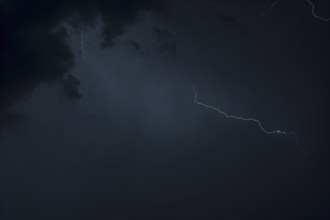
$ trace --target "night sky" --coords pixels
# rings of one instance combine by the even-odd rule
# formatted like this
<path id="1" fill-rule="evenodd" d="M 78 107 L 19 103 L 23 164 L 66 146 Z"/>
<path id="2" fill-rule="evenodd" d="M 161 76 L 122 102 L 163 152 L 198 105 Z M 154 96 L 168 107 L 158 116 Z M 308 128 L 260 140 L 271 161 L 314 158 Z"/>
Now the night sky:
<path id="1" fill-rule="evenodd" d="M 330 142 L 329 94 L 330 69 L 330 1 L 304 0 L 286 1 L 127 1 L 1 0 L 1 62 L 0 85 L 1 213 L 1 219 L 287 219 L 330 219 L 330 214 Z"/>

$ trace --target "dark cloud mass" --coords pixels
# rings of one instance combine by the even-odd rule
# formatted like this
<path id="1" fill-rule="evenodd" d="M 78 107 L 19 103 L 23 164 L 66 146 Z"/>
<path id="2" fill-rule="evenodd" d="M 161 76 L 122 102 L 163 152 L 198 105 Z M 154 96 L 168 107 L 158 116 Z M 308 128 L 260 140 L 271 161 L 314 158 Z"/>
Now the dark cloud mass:
<path id="1" fill-rule="evenodd" d="M 92 25 L 95 21 L 96 17 L 100 16 L 105 25 L 102 34 L 103 39 L 102 45 L 107 46 L 111 46 L 113 37 L 122 34 L 126 25 L 133 22 L 140 10 L 157 9 L 161 9 L 159 2 L 123 1 L 50 1 L 35 0 L 31 1 L 6 1 L 2 2 L 3 13 L 1 24 L 2 41 L 3 45 L 2 58 L 2 72 L 0 81 L 1 97 L 1 114 L 4 118 L 8 112 L 8 108 L 16 101 L 31 92 L 34 88 L 42 83 L 51 83 L 62 79 L 63 77 L 74 64 L 73 54 L 65 41 L 67 34 L 63 27 L 58 31 L 53 30 L 64 22 L 69 21 L 72 26 L 79 26 L 83 24 Z"/>
<path id="2" fill-rule="evenodd" d="M 1 55 L 0 92 L 1 103 L 0 164 L 0 219 L 199 219 L 330 219 L 329 117 L 330 23 L 314 16 L 307 1 L 279 1 L 267 15 L 260 16 L 260 8 L 268 9 L 272 1 L 177 1 L 33 0 L 29 1 L 5 0 L 1 2 Z M 265 134 L 255 122 L 228 118 L 208 106 L 216 107 L 230 115 L 258 119 L 266 130 L 296 131 L 299 146 L 293 135 Z M 330 18 L 329 1 L 314 1 L 316 14 Z M 206 106 L 199 105 L 194 101 L 194 87 L 199 101 Z"/>
<path id="3" fill-rule="evenodd" d="M 133 49 L 137 51 L 141 51 L 141 47 L 136 41 L 132 40 L 129 42 L 129 44 Z"/>
<path id="4" fill-rule="evenodd" d="M 238 24 L 237 19 L 236 21 L 235 17 L 226 15 L 220 12 L 217 13 L 217 14 L 222 21 L 228 25 L 233 25 Z"/>
<path id="5" fill-rule="evenodd" d="M 172 34 L 167 30 L 163 30 L 156 27 L 154 27 L 154 31 L 157 36 L 158 41 L 160 45 L 161 50 L 169 53 L 170 55 L 175 56 L 176 56 L 176 42 Z"/>
<path id="6" fill-rule="evenodd" d="M 70 74 L 68 74 L 61 82 L 61 83 L 63 87 L 63 91 L 66 96 L 71 99 L 75 99 L 83 97 L 82 96 L 79 92 L 79 88 L 80 82 L 76 77 Z"/>

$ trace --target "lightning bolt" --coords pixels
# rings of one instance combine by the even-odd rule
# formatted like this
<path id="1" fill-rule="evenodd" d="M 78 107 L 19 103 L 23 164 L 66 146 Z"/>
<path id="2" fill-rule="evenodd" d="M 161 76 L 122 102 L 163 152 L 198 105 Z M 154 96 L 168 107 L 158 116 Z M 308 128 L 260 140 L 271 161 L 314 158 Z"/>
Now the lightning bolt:
<path id="1" fill-rule="evenodd" d="M 294 131 L 285 131 L 277 130 L 269 131 L 264 128 L 259 120 L 252 118 L 246 118 L 239 116 L 229 115 L 218 108 L 213 106 L 202 103 L 197 100 L 198 96 L 196 89 L 196 88 L 195 84 L 193 87 L 194 95 L 194 103 L 201 106 L 215 111 L 229 119 L 234 119 L 243 121 L 247 121 L 256 123 L 262 132 L 269 135 L 274 135 L 272 134 L 281 135 L 290 135 L 294 136 L 297 147 L 303 152 L 304 152 L 306 156 L 309 153 L 306 151 L 301 147 L 299 142 L 297 133 Z"/>
<path id="2" fill-rule="evenodd" d="M 266 11 L 259 13 L 263 16 L 269 13 L 273 10 L 274 5 L 278 3 L 280 0 L 277 0 L 273 2 L 268 10 L 267 9 Z"/>
<path id="3" fill-rule="evenodd" d="M 330 21 L 330 18 L 323 18 L 317 15 L 316 14 L 314 10 L 315 9 L 315 5 L 309 0 L 305 0 L 312 6 L 312 13 L 314 17 L 319 19 L 323 21 Z"/>
<path id="4" fill-rule="evenodd" d="M 307 3 L 312 6 L 312 15 L 316 18 L 326 22 L 326 21 L 330 21 L 330 18 L 325 18 L 318 16 L 315 12 L 315 7 L 314 2 L 313 4 L 311 0 L 306 0 Z M 274 5 L 278 3 L 278 2 L 282 0 L 277 0 L 273 2 L 268 10 L 266 10 L 266 11 L 259 13 L 263 16 L 269 13 L 273 10 Z"/>

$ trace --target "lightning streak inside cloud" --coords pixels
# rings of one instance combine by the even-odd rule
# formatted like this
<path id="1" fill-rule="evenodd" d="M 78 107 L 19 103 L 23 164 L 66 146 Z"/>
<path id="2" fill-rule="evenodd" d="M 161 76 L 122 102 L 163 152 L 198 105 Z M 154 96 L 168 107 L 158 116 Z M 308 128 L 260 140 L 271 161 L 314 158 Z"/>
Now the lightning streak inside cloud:
<path id="1" fill-rule="evenodd" d="M 312 6 L 312 13 L 314 17 L 323 21 L 330 21 L 330 18 L 325 18 L 318 16 L 315 12 L 315 7 L 314 2 L 313 4 L 311 0 L 306 0 L 307 3 Z M 269 9 L 263 12 L 261 12 L 261 16 L 262 14 L 263 16 L 269 13 L 273 10 L 274 5 L 278 3 L 278 2 L 282 0 L 277 0 L 275 1 L 271 4 L 271 5 Z"/>
<path id="2" fill-rule="evenodd" d="M 270 135 L 274 134 L 281 135 L 292 135 L 294 136 L 297 147 L 306 154 L 308 154 L 303 148 L 302 149 L 298 140 L 298 136 L 296 132 L 294 131 L 285 131 L 277 130 L 269 131 L 264 128 L 259 120 L 252 118 L 245 118 L 240 116 L 228 115 L 228 114 L 213 106 L 202 103 L 197 100 L 198 96 L 196 89 L 196 87 L 194 84 L 193 88 L 195 96 L 194 97 L 194 101 L 195 103 L 204 107 L 215 111 L 221 114 L 227 118 L 235 119 L 244 121 L 248 121 L 256 123 L 263 133 Z"/>
<path id="3" fill-rule="evenodd" d="M 80 38 L 80 45 L 82 54 L 82 58 L 84 58 L 85 54 L 85 50 L 84 39 L 84 33 L 86 33 L 82 30 L 81 29 Z"/>
<path id="4" fill-rule="evenodd" d="M 84 57 L 86 52 L 85 49 L 84 39 L 85 31 L 81 29 L 77 29 L 80 30 L 80 43 L 81 55 L 83 59 Z M 74 30 L 72 26 L 69 24 L 63 23 L 63 25 L 66 30 L 69 36 L 70 35 L 72 34 Z"/>

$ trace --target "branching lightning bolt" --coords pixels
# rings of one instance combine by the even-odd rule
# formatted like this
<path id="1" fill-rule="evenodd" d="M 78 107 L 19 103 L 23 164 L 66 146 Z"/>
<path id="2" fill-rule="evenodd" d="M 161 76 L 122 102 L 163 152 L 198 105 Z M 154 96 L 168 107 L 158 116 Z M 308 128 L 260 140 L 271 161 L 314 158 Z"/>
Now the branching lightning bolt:
<path id="1" fill-rule="evenodd" d="M 283 131 L 279 130 L 269 131 L 264 128 L 259 120 L 252 118 L 246 118 L 239 116 L 229 115 L 218 108 L 213 106 L 202 103 L 197 100 L 198 96 L 196 89 L 196 88 L 195 84 L 193 87 L 194 93 L 194 101 L 196 104 L 215 111 L 219 113 L 227 118 L 235 119 L 244 121 L 248 121 L 256 123 L 262 132 L 269 135 L 274 135 L 272 134 L 281 135 L 293 135 L 295 139 L 296 144 L 299 149 L 307 155 L 309 153 L 306 151 L 301 147 L 299 142 L 297 133 L 294 131 Z"/>
<path id="2" fill-rule="evenodd" d="M 311 0 L 306 0 L 307 3 L 312 6 L 312 14 L 314 17 L 323 21 L 330 21 L 330 18 L 325 18 L 318 16 L 315 12 L 315 7 L 314 2 L 313 4 Z M 262 17 L 263 16 L 269 13 L 273 10 L 274 5 L 278 3 L 278 2 L 282 0 L 277 0 L 275 1 L 271 4 L 271 5 L 269 9 L 263 12 L 261 12 Z"/>

